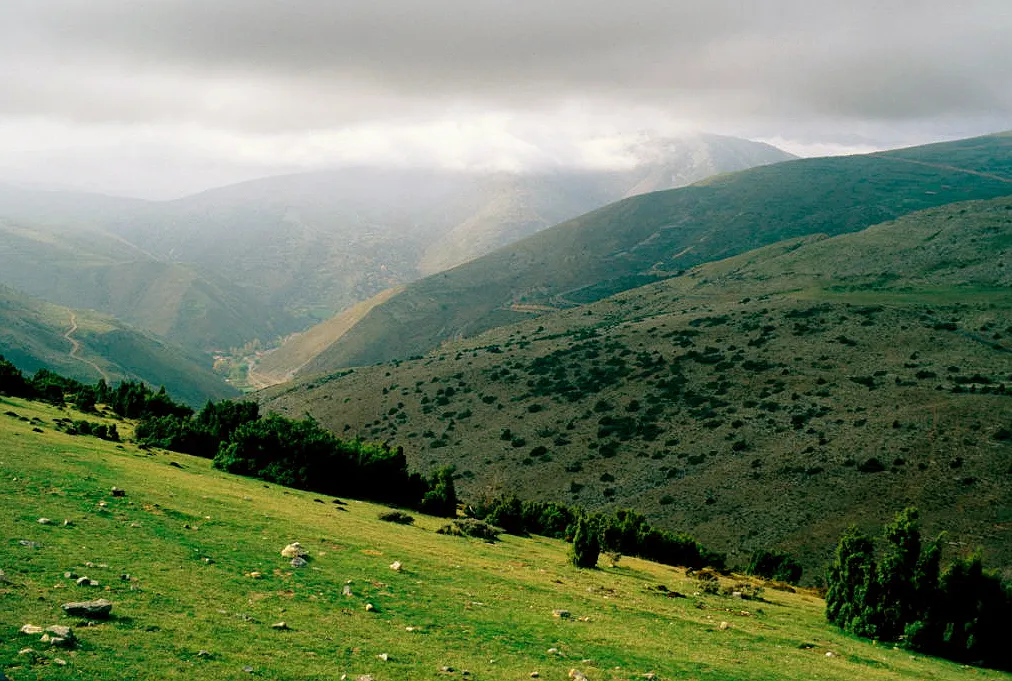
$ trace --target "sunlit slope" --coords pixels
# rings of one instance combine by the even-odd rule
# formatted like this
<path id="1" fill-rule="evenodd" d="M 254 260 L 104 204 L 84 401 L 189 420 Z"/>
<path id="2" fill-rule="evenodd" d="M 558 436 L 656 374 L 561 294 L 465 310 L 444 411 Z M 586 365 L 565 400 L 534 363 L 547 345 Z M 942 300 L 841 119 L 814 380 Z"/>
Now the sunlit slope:
<path id="1" fill-rule="evenodd" d="M 0 584 L 0 669 L 15 681 L 63 678 L 333 679 L 342 677 L 407 680 L 462 678 L 500 680 L 525 678 L 566 679 L 574 668 L 595 681 L 628 680 L 652 673 L 659 679 L 916 679 L 1009 678 L 987 670 L 975 670 L 846 637 L 823 621 L 823 602 L 810 594 L 765 590 L 763 603 L 715 595 L 692 596 L 696 586 L 678 570 L 623 557 L 616 568 L 602 560 L 600 569 L 581 572 L 567 566 L 564 545 L 555 541 L 509 537 L 494 546 L 433 533 L 443 521 L 420 516 L 413 528 L 378 522 L 379 507 L 354 501 L 340 506 L 331 500 L 214 472 L 205 461 L 54 433 L 51 420 L 74 414 L 0 398 L 0 425 L 0 473 L 5 481 L 0 508 L 4 579 Z M 17 630 L 28 623 L 44 626 L 59 623 L 73 626 L 78 643 L 74 650 L 54 649 Z M 89 625 L 61 614 L 61 603 L 99 597 L 113 601 L 112 618 Z M 310 549 L 310 566 L 295 570 L 278 552 L 293 540 Z M 77 586 L 67 572 L 98 581 L 98 587 Z M 669 598 L 659 586 L 690 597 Z M 124 497 L 110 496 L 113 485 L 124 490 Z M 569 618 L 552 616 L 564 608 Z"/>

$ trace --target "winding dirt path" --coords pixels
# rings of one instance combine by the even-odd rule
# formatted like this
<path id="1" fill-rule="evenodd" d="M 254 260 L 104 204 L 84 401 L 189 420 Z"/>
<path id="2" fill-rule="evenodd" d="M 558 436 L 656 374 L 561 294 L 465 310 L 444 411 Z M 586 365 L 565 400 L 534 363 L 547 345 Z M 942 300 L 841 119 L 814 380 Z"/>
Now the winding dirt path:
<path id="1" fill-rule="evenodd" d="M 98 372 L 102 378 L 108 383 L 110 379 L 107 373 L 93 361 L 80 356 L 81 343 L 73 338 L 73 334 L 77 331 L 78 327 L 75 313 L 71 312 L 70 317 L 71 328 L 64 334 L 64 338 L 71 343 L 72 347 L 68 354 L 71 358 L 82 362 L 88 365 Z"/>

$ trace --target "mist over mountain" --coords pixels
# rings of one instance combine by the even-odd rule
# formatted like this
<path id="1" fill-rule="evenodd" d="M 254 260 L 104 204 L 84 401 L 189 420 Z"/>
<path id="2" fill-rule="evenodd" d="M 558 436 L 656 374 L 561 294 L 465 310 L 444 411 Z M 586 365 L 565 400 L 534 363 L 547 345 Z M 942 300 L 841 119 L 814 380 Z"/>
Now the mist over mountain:
<path id="1" fill-rule="evenodd" d="M 717 173 L 788 159 L 790 155 L 764 144 L 708 135 L 669 139 L 640 138 L 624 153 L 631 166 L 625 171 L 556 170 L 537 175 L 359 167 L 262 179 L 207 191 L 175 201 L 153 202 L 85 194 L 4 188 L 0 192 L 0 227 L 6 236 L 0 247 L 0 281 L 61 305 L 100 310 L 199 351 L 224 350 L 256 339 L 266 343 L 344 309 L 383 290 L 474 257 L 629 194 L 678 185 Z"/>

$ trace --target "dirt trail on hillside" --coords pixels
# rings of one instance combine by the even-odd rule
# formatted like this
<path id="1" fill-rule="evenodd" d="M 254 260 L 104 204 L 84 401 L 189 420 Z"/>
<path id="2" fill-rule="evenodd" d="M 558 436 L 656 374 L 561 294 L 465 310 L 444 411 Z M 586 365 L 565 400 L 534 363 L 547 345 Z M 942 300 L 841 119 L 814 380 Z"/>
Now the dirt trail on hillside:
<path id="1" fill-rule="evenodd" d="M 73 334 L 77 331 L 78 327 L 75 313 L 71 312 L 70 317 L 71 328 L 64 334 L 64 338 L 71 343 L 72 347 L 68 354 L 71 358 L 84 363 L 88 365 L 98 372 L 107 383 L 111 380 L 104 370 L 92 361 L 80 356 L 81 343 L 73 338 Z"/>
<path id="2" fill-rule="evenodd" d="M 957 172 L 963 173 L 1007 183 L 1012 184 L 1012 179 L 998 175 L 981 171 L 977 171 L 944 164 L 941 164 L 900 157 L 892 155 L 876 154 L 877 157 L 882 159 L 913 164 Z"/>

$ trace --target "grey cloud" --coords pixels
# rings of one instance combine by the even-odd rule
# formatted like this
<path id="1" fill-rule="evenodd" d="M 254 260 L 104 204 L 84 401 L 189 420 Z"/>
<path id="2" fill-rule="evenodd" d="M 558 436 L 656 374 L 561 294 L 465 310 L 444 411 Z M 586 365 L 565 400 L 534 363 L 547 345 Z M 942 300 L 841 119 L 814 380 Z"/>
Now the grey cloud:
<path id="1" fill-rule="evenodd" d="M 571 100 L 586 100 L 606 106 L 651 105 L 690 120 L 738 122 L 823 118 L 828 121 L 918 121 L 966 116 L 1005 120 L 1012 112 L 1012 15 L 1006 0 L 959 3 L 919 0 L 828 2 L 809 0 L 686 2 L 639 0 L 596 2 L 573 0 L 391 0 L 328 2 L 321 0 L 49 0 L 6 0 L 0 10 L 0 56 L 6 64 L 0 79 L 0 115 L 51 115 L 86 121 L 188 120 L 208 125 L 272 131 L 311 126 L 341 125 L 372 117 L 428 116 L 456 103 L 496 109 L 536 109 Z"/>

